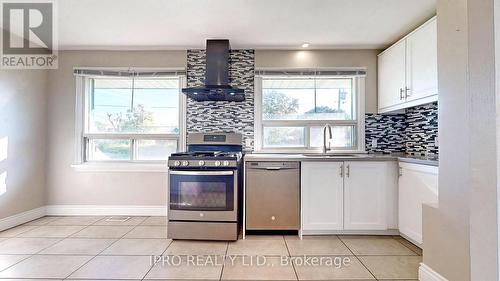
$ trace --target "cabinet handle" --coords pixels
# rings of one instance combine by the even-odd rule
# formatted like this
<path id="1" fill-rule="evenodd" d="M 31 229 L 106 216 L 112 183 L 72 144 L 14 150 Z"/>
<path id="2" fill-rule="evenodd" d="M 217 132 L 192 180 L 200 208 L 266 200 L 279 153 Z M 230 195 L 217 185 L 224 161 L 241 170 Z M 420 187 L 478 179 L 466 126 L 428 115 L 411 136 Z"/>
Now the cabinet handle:
<path id="1" fill-rule="evenodd" d="M 350 175 L 350 165 L 347 165 L 346 175 L 349 179 Z"/>
<path id="2" fill-rule="evenodd" d="M 404 89 L 403 88 L 400 88 L 400 99 L 401 101 L 404 97 L 403 95 Z"/>
<path id="3" fill-rule="evenodd" d="M 410 96 L 411 96 L 410 88 L 406 87 L 405 90 L 405 98 L 406 98 Z"/>
<path id="4" fill-rule="evenodd" d="M 402 167 L 399 167 L 398 171 L 398 175 L 400 178 L 403 174 L 403 170 Z"/>
<path id="5" fill-rule="evenodd" d="M 342 179 L 344 172 L 344 166 L 345 165 L 341 164 L 340 169 L 340 176 Z"/>

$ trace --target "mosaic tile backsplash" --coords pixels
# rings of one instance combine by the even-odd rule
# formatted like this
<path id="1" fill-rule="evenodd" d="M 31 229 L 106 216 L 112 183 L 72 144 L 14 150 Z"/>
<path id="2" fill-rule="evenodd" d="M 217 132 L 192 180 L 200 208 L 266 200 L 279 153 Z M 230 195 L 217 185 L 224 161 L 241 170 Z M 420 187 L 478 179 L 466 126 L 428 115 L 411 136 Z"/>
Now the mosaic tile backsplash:
<path id="1" fill-rule="evenodd" d="M 387 115 L 373 114 L 365 114 L 365 142 L 366 150 L 370 152 L 381 152 L 385 153 L 398 152 L 405 152 L 406 149 L 405 144 L 405 135 L 404 135 L 406 126 L 404 114 L 391 114 Z M 374 139 L 377 143 L 375 148 L 371 143 Z"/>
<path id="2" fill-rule="evenodd" d="M 242 102 L 198 102 L 188 99 L 187 104 L 187 132 L 237 132 L 243 134 L 244 140 L 254 138 L 254 65 L 255 57 L 254 50 L 230 50 L 230 82 L 231 86 L 245 89 L 246 100 Z M 385 115 L 375 114 L 365 114 L 365 130 L 366 150 L 370 152 L 381 152 L 385 153 L 402 152 L 413 154 L 438 155 L 438 147 L 436 142 L 438 125 L 437 102 L 407 109 L 404 114 L 389 114 Z M 203 86 L 205 73 L 205 50 L 187 50 L 187 87 Z M 373 147 L 372 142 L 376 138 L 378 147 Z M 252 150 L 253 146 L 244 146 L 245 150 Z"/>
<path id="3" fill-rule="evenodd" d="M 213 101 L 201 102 L 197 102 L 188 98 L 187 103 L 187 118 L 186 122 L 188 135 L 191 132 L 235 132 L 243 134 L 244 144 L 246 139 L 253 139 L 254 135 L 254 50 L 230 50 L 230 85 L 234 87 L 244 89 L 246 101 L 242 102 Z M 203 86 L 205 75 L 205 50 L 187 50 L 187 86 L 192 87 Z M 249 150 L 253 149 L 252 145 L 243 149 Z"/>
<path id="4" fill-rule="evenodd" d="M 366 114 L 365 119 L 365 134 L 366 150 L 372 152 L 381 152 L 385 153 L 396 152 L 405 152 L 410 154 L 423 155 L 429 155 L 438 156 L 438 143 L 436 142 L 438 130 L 438 106 L 437 102 L 407 109 L 405 113 L 401 114 L 390 114 L 386 115 L 372 114 Z M 372 147 L 372 140 L 377 139 L 377 147 Z"/>

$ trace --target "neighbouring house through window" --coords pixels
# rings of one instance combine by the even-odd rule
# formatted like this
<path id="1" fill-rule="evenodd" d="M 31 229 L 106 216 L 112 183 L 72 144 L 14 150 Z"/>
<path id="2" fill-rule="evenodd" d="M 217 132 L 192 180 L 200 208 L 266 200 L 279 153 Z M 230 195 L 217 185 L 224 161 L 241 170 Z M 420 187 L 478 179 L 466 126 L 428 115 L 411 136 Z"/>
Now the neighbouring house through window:
<path id="1" fill-rule="evenodd" d="M 308 150 L 319 150 L 323 145 L 323 127 L 327 124 L 331 125 L 333 136 L 330 143 L 333 150 L 364 151 L 364 107 L 363 103 L 364 87 L 364 72 L 351 71 L 322 74 L 317 73 L 293 74 L 288 73 L 279 75 L 275 73 L 267 75 L 265 71 L 256 77 L 256 110 L 257 114 L 255 125 L 257 150 Z"/>
<path id="2" fill-rule="evenodd" d="M 128 161 L 139 162 L 146 162 L 165 161 L 171 153 L 181 149 L 184 132 L 183 123 L 183 110 L 184 99 L 181 93 L 184 81 L 184 76 L 177 73 L 166 73 L 150 72 L 146 73 L 106 72 L 105 75 L 77 74 L 81 103 L 81 118 L 77 118 L 81 122 L 80 149 L 80 162 L 124 162 Z"/>

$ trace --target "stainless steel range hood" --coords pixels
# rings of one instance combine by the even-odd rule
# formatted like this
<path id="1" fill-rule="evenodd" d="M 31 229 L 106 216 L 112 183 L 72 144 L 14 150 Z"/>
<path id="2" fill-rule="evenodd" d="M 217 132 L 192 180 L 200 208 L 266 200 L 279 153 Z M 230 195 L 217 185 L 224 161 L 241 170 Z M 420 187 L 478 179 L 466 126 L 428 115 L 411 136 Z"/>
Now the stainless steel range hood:
<path id="1" fill-rule="evenodd" d="M 184 88 L 181 90 L 189 97 L 196 101 L 245 101 L 245 95 L 243 89 L 234 88 L 229 85 L 229 51 L 230 49 L 229 40 L 223 39 L 218 39 L 216 40 L 207 40 L 206 49 L 206 58 L 205 81 L 204 87 Z"/>

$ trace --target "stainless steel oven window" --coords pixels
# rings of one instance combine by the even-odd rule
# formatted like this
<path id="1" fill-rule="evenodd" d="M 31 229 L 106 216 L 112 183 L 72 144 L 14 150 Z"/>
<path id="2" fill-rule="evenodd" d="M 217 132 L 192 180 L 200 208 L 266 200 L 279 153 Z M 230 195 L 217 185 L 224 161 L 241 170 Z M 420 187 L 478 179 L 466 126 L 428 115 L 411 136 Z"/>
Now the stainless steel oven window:
<path id="1" fill-rule="evenodd" d="M 226 200 L 227 196 L 227 187 L 225 183 L 221 182 L 194 182 L 181 182 L 179 185 L 179 198 L 178 200 L 182 206 L 190 207 L 194 207 L 202 209 L 206 209 L 210 210 L 215 209 L 219 209 L 226 210 L 227 206 Z"/>
<path id="2" fill-rule="evenodd" d="M 236 175 L 234 171 L 170 171 L 170 175 L 169 179 L 170 183 L 169 193 L 170 201 L 170 209 L 174 210 L 199 211 L 232 211 L 236 209 L 235 193 L 237 195 L 237 186 L 235 182 Z"/>

